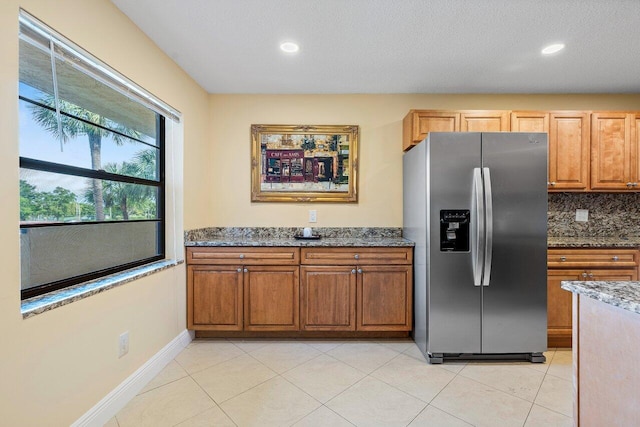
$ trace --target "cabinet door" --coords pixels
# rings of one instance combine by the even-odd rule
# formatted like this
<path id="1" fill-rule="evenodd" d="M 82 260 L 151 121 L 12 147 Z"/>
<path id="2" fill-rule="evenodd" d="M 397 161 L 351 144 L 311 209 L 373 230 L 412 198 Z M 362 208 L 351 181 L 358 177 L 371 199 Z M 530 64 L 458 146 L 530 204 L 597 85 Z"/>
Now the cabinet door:
<path id="1" fill-rule="evenodd" d="M 509 131 L 510 129 L 509 111 L 463 111 L 460 115 L 460 131 L 467 132 L 492 132 Z"/>
<path id="2" fill-rule="evenodd" d="M 188 312 L 188 329 L 209 330 L 243 330 L 243 278 L 242 269 L 238 266 L 202 266 L 188 266 L 187 290 Z"/>
<path id="3" fill-rule="evenodd" d="M 460 130 L 460 114 L 456 112 L 438 111 L 429 111 L 411 110 L 403 120 L 403 150 L 406 151 L 426 138 L 429 132 L 454 132 Z"/>
<path id="4" fill-rule="evenodd" d="M 310 266 L 301 268 L 301 302 L 300 313 L 302 330 L 335 331 L 356 331 L 356 314 L 355 310 L 356 304 L 356 272 L 355 267 L 343 266 Z"/>
<path id="5" fill-rule="evenodd" d="M 547 309 L 548 347 L 571 347 L 572 329 L 572 293 L 563 289 L 560 287 L 561 281 L 569 281 L 586 280 L 582 276 L 585 270 L 571 270 L 549 269 L 547 277 Z"/>
<path id="6" fill-rule="evenodd" d="M 549 133 L 549 113 L 538 111 L 522 111 L 524 112 L 515 111 L 511 113 L 511 131 L 516 132 L 540 132 Z"/>
<path id="7" fill-rule="evenodd" d="M 589 190 L 589 150 L 590 132 L 589 113 L 564 111 L 562 112 L 551 112 L 549 118 L 549 189 L 558 191 L 575 190 Z"/>
<path id="8" fill-rule="evenodd" d="M 299 329 L 299 266 L 245 266 L 244 271 L 244 329 L 248 331 L 290 331 Z"/>
<path id="9" fill-rule="evenodd" d="M 626 190 L 633 189 L 632 183 L 634 182 L 632 174 L 635 170 L 632 159 L 632 145 L 631 128 L 633 120 L 633 115 L 624 113 L 610 113 L 600 112 L 592 114 L 591 161 L 591 188 L 595 190 Z"/>
<path id="10" fill-rule="evenodd" d="M 381 330 L 392 331 L 401 331 L 410 330 L 412 325 L 412 266 L 363 266 L 358 268 L 357 281 L 357 329 L 364 331 L 377 331 Z"/>

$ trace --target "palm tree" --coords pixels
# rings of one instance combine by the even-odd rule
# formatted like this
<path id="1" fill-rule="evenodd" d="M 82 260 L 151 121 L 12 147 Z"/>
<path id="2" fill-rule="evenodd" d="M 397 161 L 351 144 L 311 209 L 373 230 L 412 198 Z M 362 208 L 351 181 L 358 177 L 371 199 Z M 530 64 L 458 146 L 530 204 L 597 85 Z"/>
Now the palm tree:
<path id="1" fill-rule="evenodd" d="M 126 141 L 125 135 L 137 138 L 141 137 L 138 132 L 113 122 L 105 117 L 63 100 L 58 100 L 60 110 L 86 121 L 79 120 L 62 114 L 60 116 L 61 122 L 58 126 L 58 116 L 55 110 L 56 103 L 55 96 L 47 95 L 38 101 L 51 108 L 42 107 L 34 104 L 30 106 L 34 120 L 57 138 L 65 142 L 74 137 L 81 135 L 87 135 L 91 157 L 91 169 L 96 170 L 101 170 L 101 146 L 102 138 L 111 137 L 115 144 L 120 145 Z M 98 179 L 92 179 L 92 186 L 93 200 L 95 204 L 95 220 L 100 221 L 104 220 L 104 202 L 102 181 Z M 105 129 L 110 128 L 116 131 L 116 133 Z"/>

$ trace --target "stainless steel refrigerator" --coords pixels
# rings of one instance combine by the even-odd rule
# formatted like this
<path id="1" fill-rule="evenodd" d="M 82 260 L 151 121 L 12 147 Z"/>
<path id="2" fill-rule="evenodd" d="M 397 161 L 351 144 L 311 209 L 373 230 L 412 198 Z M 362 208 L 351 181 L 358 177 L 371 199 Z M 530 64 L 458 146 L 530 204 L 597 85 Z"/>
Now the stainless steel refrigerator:
<path id="1" fill-rule="evenodd" d="M 414 317 L 413 339 L 430 363 L 442 363 L 445 359 L 468 358 L 523 358 L 535 362 L 544 362 L 543 351 L 547 350 L 546 269 L 547 231 L 547 135 L 543 133 L 502 133 L 430 133 L 427 138 L 405 154 L 403 160 L 404 192 L 404 237 L 416 242 L 414 258 Z"/>

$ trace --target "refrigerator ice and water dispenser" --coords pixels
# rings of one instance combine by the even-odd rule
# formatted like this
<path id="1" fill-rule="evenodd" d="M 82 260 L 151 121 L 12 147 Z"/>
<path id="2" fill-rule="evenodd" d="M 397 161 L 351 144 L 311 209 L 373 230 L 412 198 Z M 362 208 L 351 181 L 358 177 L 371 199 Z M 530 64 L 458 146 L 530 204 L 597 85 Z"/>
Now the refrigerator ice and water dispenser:
<path id="1" fill-rule="evenodd" d="M 447 252 L 469 252 L 470 210 L 440 210 L 440 251 Z"/>

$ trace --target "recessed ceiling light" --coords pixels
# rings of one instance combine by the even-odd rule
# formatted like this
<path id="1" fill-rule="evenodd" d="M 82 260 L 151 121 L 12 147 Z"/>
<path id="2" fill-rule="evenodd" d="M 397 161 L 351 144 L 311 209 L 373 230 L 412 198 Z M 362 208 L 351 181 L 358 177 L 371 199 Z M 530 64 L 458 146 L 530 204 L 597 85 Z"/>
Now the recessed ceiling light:
<path id="1" fill-rule="evenodd" d="M 553 44 L 549 45 L 542 49 L 542 54 L 547 55 L 553 54 L 560 51 L 560 50 L 564 49 L 565 45 L 562 43 L 556 43 L 558 44 Z"/>
<path id="2" fill-rule="evenodd" d="M 299 45 L 293 42 L 283 42 L 280 46 L 281 50 L 287 53 L 294 53 L 299 51 Z"/>

